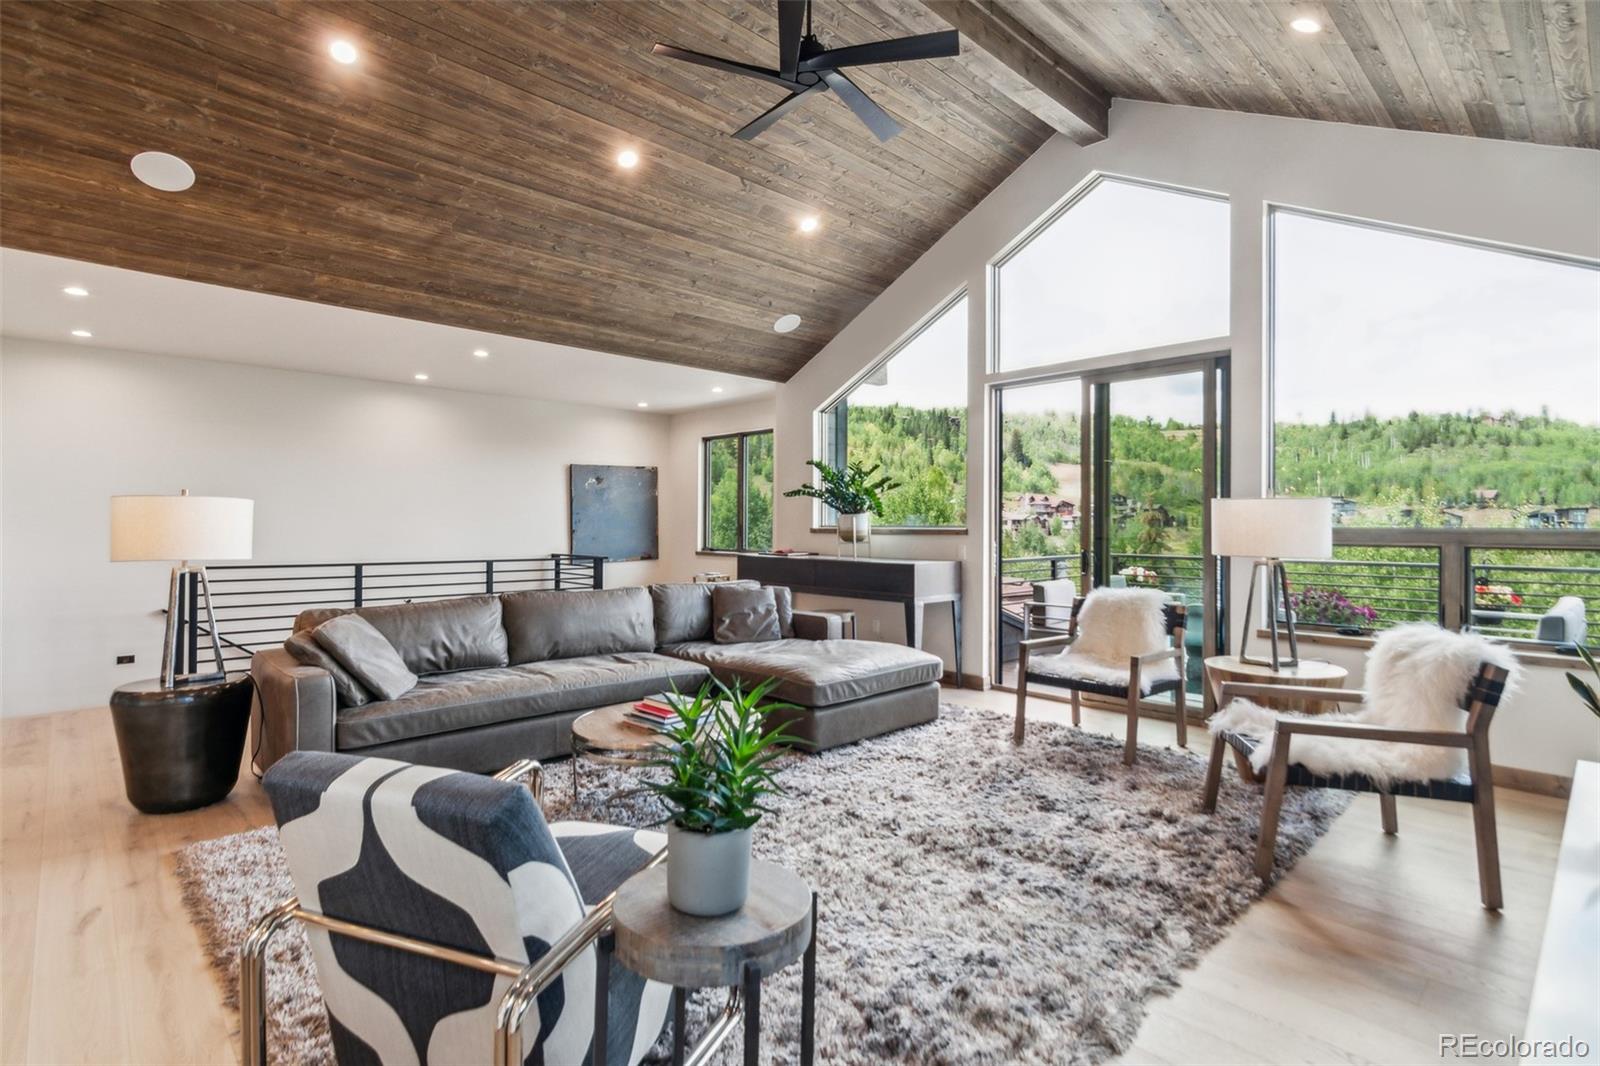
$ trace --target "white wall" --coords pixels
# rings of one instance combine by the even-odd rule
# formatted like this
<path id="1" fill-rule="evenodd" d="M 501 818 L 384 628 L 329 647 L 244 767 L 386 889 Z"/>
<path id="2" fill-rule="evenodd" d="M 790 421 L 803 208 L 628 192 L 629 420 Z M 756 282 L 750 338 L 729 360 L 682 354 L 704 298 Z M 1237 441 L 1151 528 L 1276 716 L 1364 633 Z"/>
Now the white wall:
<path id="1" fill-rule="evenodd" d="M 816 454 L 814 411 L 948 296 L 964 286 L 970 295 L 968 532 L 964 535 L 910 534 L 874 536 L 874 552 L 887 557 L 966 558 L 966 672 L 988 672 L 992 589 L 982 564 L 994 551 L 992 503 L 985 489 L 991 430 L 984 376 L 988 360 L 988 265 L 993 257 L 1095 171 L 1147 179 L 1228 195 L 1231 206 L 1232 457 L 1234 494 L 1257 495 L 1265 484 L 1264 222 L 1269 201 L 1587 257 L 1600 257 L 1600 153 L 1586 151 L 1116 100 L 1108 140 L 1084 148 L 1056 136 L 956 225 L 778 392 L 776 466 L 780 488 L 806 479 L 805 459 Z M 1567 728 L 1571 708 L 1557 699 L 1525 699 L 1496 726 L 1498 761 L 1556 773 L 1569 774 L 1574 756 L 1600 756 L 1600 738 L 1590 729 L 1575 739 Z M 832 536 L 807 532 L 813 512 L 807 501 L 777 500 L 777 543 L 832 552 Z M 896 640 L 900 622 L 864 607 L 863 620 Z M 930 650 L 949 649 L 931 633 Z"/>
<path id="2" fill-rule="evenodd" d="M 191 492 L 254 498 L 256 562 L 515 557 L 569 550 L 567 465 L 574 462 L 665 466 L 669 417 L 161 356 L 6 338 L 0 348 L 0 482 L 3 486 L 0 678 L 0 712 L 11 716 L 104 704 L 113 686 L 157 672 L 166 592 L 166 564 L 109 563 L 109 498 L 112 494 Z M 653 581 L 657 562 L 610 564 L 608 586 Z M 114 666 L 117 653 L 135 653 L 134 665 Z"/>

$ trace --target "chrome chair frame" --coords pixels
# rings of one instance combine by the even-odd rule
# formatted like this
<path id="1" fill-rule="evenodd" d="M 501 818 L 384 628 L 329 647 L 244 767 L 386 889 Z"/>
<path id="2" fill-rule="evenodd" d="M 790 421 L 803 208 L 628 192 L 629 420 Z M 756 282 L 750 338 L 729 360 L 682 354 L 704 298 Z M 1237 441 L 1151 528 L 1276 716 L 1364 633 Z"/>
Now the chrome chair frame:
<path id="1" fill-rule="evenodd" d="M 241 1060 L 243 1066 L 266 1066 L 266 953 L 273 935 L 295 920 L 344 936 L 512 979 L 497 1008 L 493 1048 L 494 1066 L 520 1066 L 522 1059 L 522 1024 L 539 996 L 583 950 L 598 943 L 602 963 L 597 969 L 596 1024 L 592 1042 L 594 1062 L 605 1062 L 606 1018 L 609 996 L 603 993 L 609 959 L 609 944 L 615 891 L 593 907 L 587 915 L 534 963 L 523 965 L 455 949 L 331 917 L 300 907 L 297 897 L 289 897 L 257 920 L 246 937 L 240 954 Z M 722 1011 L 687 1060 L 688 1066 L 702 1066 L 721 1046 L 740 1016 L 741 991 L 734 986 Z M 495 780 L 510 781 L 529 774 L 529 790 L 542 810 L 543 785 L 541 764 L 531 759 L 522 759 L 494 775 Z M 646 869 L 666 860 L 665 847 L 646 864 Z"/>

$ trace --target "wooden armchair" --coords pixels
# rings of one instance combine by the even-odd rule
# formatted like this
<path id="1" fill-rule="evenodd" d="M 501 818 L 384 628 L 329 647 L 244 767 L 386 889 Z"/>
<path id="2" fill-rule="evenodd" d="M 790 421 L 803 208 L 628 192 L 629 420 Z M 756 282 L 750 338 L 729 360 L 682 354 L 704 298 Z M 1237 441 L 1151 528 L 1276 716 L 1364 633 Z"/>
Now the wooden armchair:
<path id="1" fill-rule="evenodd" d="M 1171 691 L 1175 694 L 1177 736 L 1180 747 L 1187 747 L 1185 692 L 1185 644 L 1186 606 L 1180 603 L 1163 604 L 1165 626 L 1171 646 L 1130 657 L 1126 674 L 1112 683 L 1102 678 L 1073 676 L 1055 656 L 1038 653 L 1065 649 L 1078 639 L 1080 616 L 1086 597 L 1074 598 L 1066 632 L 1019 641 L 1017 694 L 1013 741 L 1021 745 L 1025 736 L 1025 711 L 1030 684 L 1068 690 L 1071 701 L 1071 719 L 1074 726 L 1081 725 L 1081 694 L 1085 692 L 1125 700 L 1128 718 L 1123 762 L 1131 766 L 1136 760 L 1139 705 L 1143 697 Z M 1177 665 L 1173 677 L 1153 678 L 1153 667 L 1171 659 Z M 1044 603 L 1029 603 L 1027 609 L 1047 609 Z M 1044 622 L 1038 618 L 1025 628 L 1025 632 Z"/>
<path id="2" fill-rule="evenodd" d="M 1390 835 L 1397 832 L 1396 796 L 1470 803 L 1473 808 L 1481 898 L 1486 909 L 1499 910 L 1502 905 L 1492 775 L 1488 738 L 1490 725 L 1504 691 L 1507 670 L 1484 662 L 1469 687 L 1462 704 L 1468 715 L 1464 731 L 1421 731 L 1354 722 L 1307 719 L 1278 719 L 1275 730 L 1271 761 L 1266 772 L 1264 798 L 1255 864 L 1257 876 L 1267 879 L 1274 863 L 1276 835 L 1286 786 L 1370 792 L 1378 794 L 1383 830 Z M 1469 771 L 1455 778 L 1420 781 L 1392 781 L 1382 787 L 1362 773 L 1319 775 L 1292 761 L 1291 746 L 1294 736 L 1317 736 L 1465 748 Z M 1366 698 L 1362 691 L 1225 682 L 1219 690 L 1219 707 L 1238 697 L 1278 700 L 1297 698 L 1327 702 L 1358 703 Z M 1213 738 L 1201 809 L 1215 811 L 1225 749 L 1234 749 L 1245 774 L 1257 742 L 1253 737 L 1224 731 Z"/>

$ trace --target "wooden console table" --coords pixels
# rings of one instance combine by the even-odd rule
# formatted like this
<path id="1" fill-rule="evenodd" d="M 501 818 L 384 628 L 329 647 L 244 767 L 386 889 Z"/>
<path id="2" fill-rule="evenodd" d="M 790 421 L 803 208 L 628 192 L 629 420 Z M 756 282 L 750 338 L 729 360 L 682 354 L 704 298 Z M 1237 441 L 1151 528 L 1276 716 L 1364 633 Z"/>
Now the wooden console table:
<path id="1" fill-rule="evenodd" d="M 854 599 L 902 603 L 905 619 L 906 645 L 922 649 L 925 607 L 929 604 L 949 603 L 952 617 L 955 666 L 958 685 L 962 676 L 962 563 L 954 560 L 914 560 L 856 559 L 819 556 L 741 555 L 738 560 L 738 577 L 791 588 L 794 592 Z"/>

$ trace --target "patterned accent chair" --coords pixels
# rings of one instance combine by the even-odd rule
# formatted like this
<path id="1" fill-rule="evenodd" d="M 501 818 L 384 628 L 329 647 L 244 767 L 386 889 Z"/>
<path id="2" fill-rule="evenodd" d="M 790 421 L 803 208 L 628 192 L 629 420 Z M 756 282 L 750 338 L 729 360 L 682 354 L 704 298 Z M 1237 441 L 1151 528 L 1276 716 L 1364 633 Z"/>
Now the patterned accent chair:
<path id="1" fill-rule="evenodd" d="M 1383 831 L 1391 835 L 1397 832 L 1396 796 L 1469 803 L 1473 810 L 1481 898 L 1485 908 L 1498 911 L 1503 904 L 1488 730 L 1504 693 L 1508 674 L 1503 667 L 1482 663 L 1461 703 L 1468 716 L 1463 731 L 1427 731 L 1347 721 L 1279 717 L 1275 727 L 1271 760 L 1266 770 L 1264 797 L 1255 864 L 1257 875 L 1264 881 L 1270 877 L 1275 858 L 1275 841 L 1286 787 L 1337 789 L 1378 794 Z M 1388 782 L 1382 787 L 1362 773 L 1318 774 L 1291 760 L 1291 740 L 1296 735 L 1465 748 L 1468 770 L 1460 776 L 1437 780 Z M 1217 697 L 1221 708 L 1239 696 L 1264 700 L 1302 699 L 1327 703 L 1361 703 L 1367 696 L 1360 690 L 1224 682 Z M 1241 733 L 1221 732 L 1214 735 L 1201 809 L 1213 813 L 1217 802 L 1225 750 L 1232 748 L 1240 775 L 1247 780 L 1257 780 L 1250 760 L 1258 741 Z"/>
<path id="2" fill-rule="evenodd" d="M 1187 747 L 1185 637 L 1187 606 L 1170 601 L 1162 606 L 1164 626 L 1170 646 L 1143 651 L 1128 649 L 1126 667 L 1113 670 L 1084 668 L 1070 655 L 1060 654 L 1079 639 L 1081 616 L 1088 596 L 1079 596 L 1072 601 L 1065 632 L 1019 641 L 1017 694 L 1013 741 L 1020 745 L 1025 739 L 1025 707 L 1031 684 L 1063 689 L 1070 693 L 1072 725 L 1080 726 L 1082 692 L 1126 701 L 1127 715 L 1124 763 L 1131 766 L 1136 761 L 1138 716 L 1142 698 L 1171 691 L 1174 695 L 1178 746 Z M 1024 605 L 1036 615 L 1025 621 L 1025 633 L 1047 627 L 1047 607 L 1040 602 Z"/>
<path id="3" fill-rule="evenodd" d="M 531 1063 L 634 1066 L 663 1031 L 672 990 L 613 965 L 595 941 L 608 933 L 611 894 L 621 882 L 662 854 L 666 838 L 660 833 L 584 823 L 545 823 L 533 793 L 510 779 L 539 768 L 529 759 L 494 778 L 389 760 L 319 752 L 291 752 L 263 777 L 298 895 L 258 921 L 240 957 L 244 1063 L 265 1063 L 265 949 L 273 931 L 295 920 L 305 923 L 329 1016 L 333 1043 L 339 1063 Z"/>

